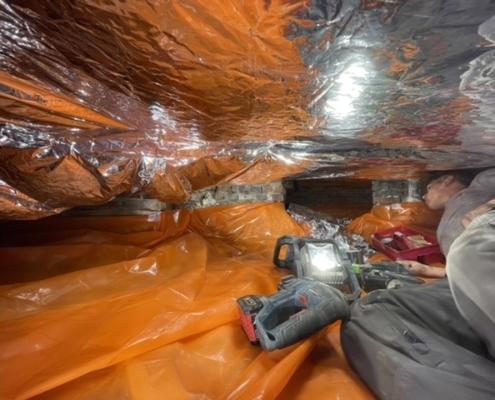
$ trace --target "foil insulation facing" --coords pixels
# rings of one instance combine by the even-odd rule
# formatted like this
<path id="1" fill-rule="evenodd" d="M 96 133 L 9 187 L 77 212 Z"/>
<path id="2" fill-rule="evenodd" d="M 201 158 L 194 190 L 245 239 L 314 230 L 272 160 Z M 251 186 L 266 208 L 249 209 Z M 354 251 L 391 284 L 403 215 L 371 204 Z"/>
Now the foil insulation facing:
<path id="1" fill-rule="evenodd" d="M 425 170 L 492 166 L 495 153 L 494 119 L 495 3 L 489 0 L 152 0 L 139 2 L 112 0 L 0 0 L 0 218 L 40 218 L 72 207 L 102 204 L 120 195 L 142 194 L 166 202 L 187 202 L 194 191 L 220 184 L 268 184 L 290 176 L 352 176 L 370 179 L 410 179 Z"/>

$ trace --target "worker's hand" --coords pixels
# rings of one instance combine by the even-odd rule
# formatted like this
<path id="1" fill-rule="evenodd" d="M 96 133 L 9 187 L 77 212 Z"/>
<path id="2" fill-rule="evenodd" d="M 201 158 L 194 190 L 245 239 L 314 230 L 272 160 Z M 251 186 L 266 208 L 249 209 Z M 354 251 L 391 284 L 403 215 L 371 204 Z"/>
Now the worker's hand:
<path id="1" fill-rule="evenodd" d="M 445 268 L 426 265 L 416 261 L 402 260 L 397 262 L 401 263 L 412 275 L 419 275 L 424 277 L 435 278 L 441 278 L 445 277 Z"/>
<path id="2" fill-rule="evenodd" d="M 467 228 L 470 224 L 475 218 L 488 212 L 494 208 L 495 208 L 495 199 L 493 199 L 486 203 L 485 203 L 471 211 L 465 215 L 462 221 L 464 228 Z"/>
<path id="3" fill-rule="evenodd" d="M 410 273 L 413 275 L 419 275 L 424 276 L 428 274 L 429 266 L 416 261 L 406 260 L 398 260 L 397 262 L 403 265 L 408 271 Z"/>

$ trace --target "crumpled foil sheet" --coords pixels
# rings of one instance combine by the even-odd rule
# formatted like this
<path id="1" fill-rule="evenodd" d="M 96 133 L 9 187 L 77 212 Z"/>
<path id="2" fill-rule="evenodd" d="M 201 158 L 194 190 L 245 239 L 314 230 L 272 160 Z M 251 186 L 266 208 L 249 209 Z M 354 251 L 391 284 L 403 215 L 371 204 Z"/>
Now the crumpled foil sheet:
<path id="1" fill-rule="evenodd" d="M 219 184 L 267 183 L 293 176 L 384 178 L 411 178 L 424 170 L 492 166 L 495 152 L 494 120 L 495 2 L 488 0 L 157 0 L 142 1 L 100 0 L 0 0 L 0 184 L 1 218 L 36 218 L 72 207 L 105 203 L 119 195 L 139 193 L 168 202 L 187 202 L 193 191 Z"/>
<path id="2" fill-rule="evenodd" d="M 330 239 L 334 241 L 341 250 L 346 252 L 357 251 L 362 255 L 364 263 L 373 255 L 377 253 L 365 240 L 362 236 L 350 233 L 344 228 L 352 221 L 345 218 L 334 218 L 327 214 L 320 213 L 309 208 L 295 204 L 290 204 L 287 210 L 291 217 L 302 226 L 306 227 L 309 231 L 310 236 L 315 239 L 320 239 L 325 240 Z"/>

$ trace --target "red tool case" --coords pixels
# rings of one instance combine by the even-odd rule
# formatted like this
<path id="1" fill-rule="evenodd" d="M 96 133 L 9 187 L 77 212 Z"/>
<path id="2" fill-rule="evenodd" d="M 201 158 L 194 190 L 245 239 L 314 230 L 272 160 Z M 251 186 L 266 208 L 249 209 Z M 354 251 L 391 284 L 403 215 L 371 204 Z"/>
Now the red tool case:
<path id="1" fill-rule="evenodd" d="M 434 235 L 424 233 L 409 227 L 401 226 L 377 232 L 372 237 L 372 246 L 377 250 L 382 252 L 393 260 L 415 260 L 425 264 L 429 264 L 439 262 L 445 262 L 445 258 L 441 251 L 437 241 Z M 415 236 L 422 236 L 429 244 L 419 247 L 409 238 Z"/>

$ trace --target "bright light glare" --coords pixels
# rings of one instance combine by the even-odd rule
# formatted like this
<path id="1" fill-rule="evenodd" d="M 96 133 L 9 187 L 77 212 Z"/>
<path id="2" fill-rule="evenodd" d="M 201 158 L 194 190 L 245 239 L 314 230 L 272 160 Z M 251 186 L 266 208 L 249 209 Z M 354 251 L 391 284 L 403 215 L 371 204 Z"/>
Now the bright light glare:
<path id="1" fill-rule="evenodd" d="M 355 97 L 359 96 L 359 95 L 362 90 L 362 86 L 356 81 L 360 78 L 367 78 L 368 72 L 362 65 L 354 64 L 348 68 L 341 74 L 339 76 L 336 81 L 340 86 L 340 91 L 344 92 L 350 96 Z"/>
<path id="2" fill-rule="evenodd" d="M 356 63 L 351 65 L 340 74 L 335 80 L 334 88 L 330 92 L 332 97 L 327 102 L 325 106 L 325 111 L 330 114 L 335 118 L 340 119 L 344 118 L 354 111 L 354 101 L 361 96 L 364 89 L 362 84 L 362 80 L 367 78 L 370 72 L 361 64 Z"/>
<path id="3" fill-rule="evenodd" d="M 328 256 L 328 254 L 324 254 L 327 252 L 322 252 L 324 253 L 317 253 L 313 255 L 312 254 L 311 260 L 312 266 L 316 268 L 317 270 L 322 271 L 323 271 L 335 268 L 335 264 L 332 263 Z"/>
<path id="4" fill-rule="evenodd" d="M 340 261 L 335 248 L 332 244 L 322 244 L 307 244 L 303 250 L 303 259 L 307 266 L 319 271 L 327 271 L 333 269 L 340 266 Z"/>

